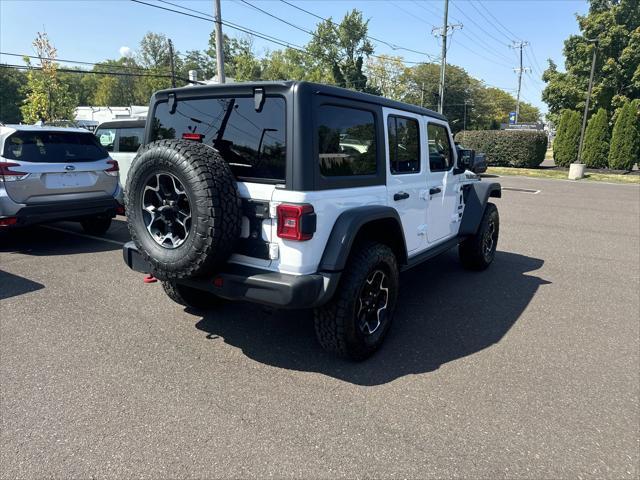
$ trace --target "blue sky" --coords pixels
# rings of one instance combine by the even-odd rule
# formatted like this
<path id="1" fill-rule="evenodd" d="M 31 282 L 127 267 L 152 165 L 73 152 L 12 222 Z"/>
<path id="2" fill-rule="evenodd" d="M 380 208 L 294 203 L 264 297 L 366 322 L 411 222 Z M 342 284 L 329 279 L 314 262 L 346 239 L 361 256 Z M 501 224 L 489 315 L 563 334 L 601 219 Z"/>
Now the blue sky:
<path id="1" fill-rule="evenodd" d="M 124 0 L 0 0 L 0 52 L 33 53 L 31 43 L 37 32 L 44 29 L 58 50 L 58 58 L 95 62 L 110 58 L 118 58 L 121 47 L 128 47 L 134 51 L 146 31 L 160 32 L 170 36 L 179 51 L 205 48 L 212 27 L 210 23 Z M 532 68 L 532 73 L 524 76 L 522 97 L 545 111 L 546 107 L 539 98 L 543 86 L 539 76 L 549 57 L 562 66 L 563 41 L 578 30 L 575 14 L 588 11 L 587 0 L 450 0 L 449 23 L 462 23 L 464 28 L 454 33 L 448 53 L 448 62 L 461 66 L 474 76 L 492 85 L 507 89 L 516 89 L 517 77 L 513 70 L 518 61 L 515 50 L 507 47 L 513 34 L 531 43 L 524 58 L 524 65 Z M 336 21 L 352 8 L 360 10 L 369 21 L 369 34 L 397 45 L 438 56 L 440 50 L 439 41 L 431 33 L 432 26 L 442 26 L 443 0 L 378 0 L 362 1 L 314 0 L 288 0 L 293 3 L 322 17 L 332 16 Z M 222 0 L 223 19 L 298 45 L 303 45 L 311 38 L 307 34 L 256 11 L 238 0 Z M 257 6 L 304 28 L 313 29 L 318 19 L 276 0 L 250 0 Z M 212 14 L 213 0 L 169 0 L 173 3 Z M 410 61 L 424 61 L 426 57 L 415 53 L 395 51 L 383 44 L 376 44 L 376 53 L 400 54 Z M 254 45 L 258 54 L 281 47 L 255 37 Z M 7 63 L 22 63 L 18 59 L 0 55 L 0 61 Z M 239 36 L 246 35 L 226 28 L 225 33 Z M 152 0 L 145 1 L 170 8 L 175 8 Z"/>

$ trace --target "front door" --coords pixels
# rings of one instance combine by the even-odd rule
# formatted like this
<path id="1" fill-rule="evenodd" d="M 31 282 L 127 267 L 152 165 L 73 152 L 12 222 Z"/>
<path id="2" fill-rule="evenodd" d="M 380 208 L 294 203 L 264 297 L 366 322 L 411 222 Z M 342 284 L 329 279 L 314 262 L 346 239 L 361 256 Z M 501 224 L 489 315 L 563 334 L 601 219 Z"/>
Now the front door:
<path id="1" fill-rule="evenodd" d="M 455 234 L 454 225 L 457 221 L 458 187 L 459 180 L 453 172 L 455 163 L 455 153 L 447 124 L 428 119 L 427 128 L 428 154 L 429 171 L 427 175 L 427 193 L 428 197 L 426 227 L 428 244 L 432 244 L 449 238 Z"/>
<path id="2" fill-rule="evenodd" d="M 388 204 L 397 210 L 401 220 L 408 253 L 414 253 L 426 247 L 425 230 L 425 215 L 426 199 L 425 195 L 426 173 L 425 165 L 426 157 L 424 150 L 421 146 L 422 130 L 424 124 L 420 116 L 406 112 L 389 109 L 385 109 L 385 130 L 387 141 L 387 182 Z"/>

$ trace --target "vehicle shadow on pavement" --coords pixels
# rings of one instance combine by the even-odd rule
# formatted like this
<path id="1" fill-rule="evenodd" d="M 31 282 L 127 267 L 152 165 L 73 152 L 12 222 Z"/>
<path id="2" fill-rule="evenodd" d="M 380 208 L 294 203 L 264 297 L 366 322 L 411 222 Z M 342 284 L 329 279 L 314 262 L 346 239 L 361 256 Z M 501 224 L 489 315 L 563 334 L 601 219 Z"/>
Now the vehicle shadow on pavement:
<path id="1" fill-rule="evenodd" d="M 80 236 L 54 229 L 62 227 L 67 228 L 67 225 L 54 224 L 51 229 L 46 226 L 37 226 L 22 228 L 4 232 L 0 236 L 0 253 L 17 253 L 35 256 L 49 256 L 104 252 L 108 251 L 119 250 L 123 247 L 118 244 Z M 81 229 L 78 224 L 77 232 L 81 233 Z"/>
<path id="2" fill-rule="evenodd" d="M 0 300 L 2 300 L 21 295 L 45 288 L 43 284 L 0 270 Z"/>
<path id="3" fill-rule="evenodd" d="M 196 324 L 196 328 L 208 333 L 210 338 L 221 338 L 227 343 L 239 348 L 249 357 L 259 362 L 281 368 L 322 373 L 357 385 L 370 386 L 384 384 L 406 375 L 434 371 L 444 364 L 475 353 L 499 342 L 519 318 L 541 285 L 551 283 L 528 273 L 542 268 L 543 260 L 506 252 L 497 252 L 494 264 L 485 272 L 468 272 L 461 267 L 456 254 L 452 251 L 401 275 L 401 287 L 394 324 L 381 350 L 368 360 L 358 363 L 342 360 L 324 352 L 315 341 L 312 312 L 308 311 L 281 311 L 267 314 L 260 307 L 242 304 L 229 305 L 208 313 Z"/>

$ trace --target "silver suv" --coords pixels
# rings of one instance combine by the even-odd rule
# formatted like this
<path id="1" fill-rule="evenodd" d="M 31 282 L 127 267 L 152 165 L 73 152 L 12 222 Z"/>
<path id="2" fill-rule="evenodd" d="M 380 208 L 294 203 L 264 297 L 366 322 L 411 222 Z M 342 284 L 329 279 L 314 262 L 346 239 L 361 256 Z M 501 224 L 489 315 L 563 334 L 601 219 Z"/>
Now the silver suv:
<path id="1" fill-rule="evenodd" d="M 124 214 L 117 161 L 113 160 L 91 132 L 79 129 L 18 125 L 0 125 L 0 230 L 15 227 L 60 220 L 79 220 L 84 230 L 92 234 L 101 234 L 107 231 L 115 214 Z"/>

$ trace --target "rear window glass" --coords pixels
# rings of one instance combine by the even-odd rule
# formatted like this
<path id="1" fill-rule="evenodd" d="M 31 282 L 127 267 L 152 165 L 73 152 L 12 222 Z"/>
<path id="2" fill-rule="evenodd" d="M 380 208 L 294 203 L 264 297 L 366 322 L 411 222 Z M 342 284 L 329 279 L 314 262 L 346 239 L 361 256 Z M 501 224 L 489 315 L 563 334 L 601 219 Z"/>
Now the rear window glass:
<path id="1" fill-rule="evenodd" d="M 189 135 L 207 145 L 215 147 L 231 167 L 235 175 L 240 178 L 284 182 L 286 161 L 285 100 L 279 97 L 267 97 L 260 112 L 256 112 L 253 97 L 244 98 L 215 98 L 184 100 L 178 100 L 173 115 L 170 111 L 167 102 L 157 104 L 152 125 L 151 139 L 179 139 Z"/>
<path id="2" fill-rule="evenodd" d="M 350 108 L 327 105 L 322 105 L 318 110 L 317 116 L 318 159 L 321 174 L 325 177 L 367 175 L 376 174 L 377 170 L 375 130 L 375 120 L 372 112 Z"/>
<path id="3" fill-rule="evenodd" d="M 119 129 L 118 152 L 137 152 L 138 149 L 143 140 L 144 134 L 144 127 L 138 128 L 125 128 Z"/>
<path id="4" fill-rule="evenodd" d="M 32 131 L 17 131 L 5 140 L 3 156 L 8 159 L 30 162 L 49 163 L 66 163 L 94 161 L 106 158 L 108 153 L 95 136 L 91 133 Z"/>

